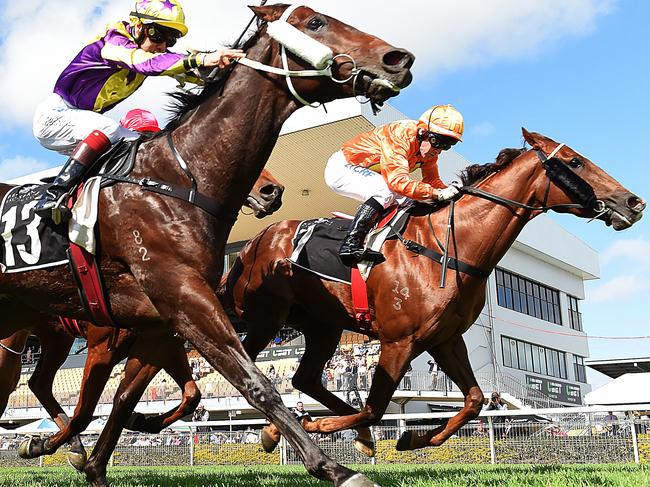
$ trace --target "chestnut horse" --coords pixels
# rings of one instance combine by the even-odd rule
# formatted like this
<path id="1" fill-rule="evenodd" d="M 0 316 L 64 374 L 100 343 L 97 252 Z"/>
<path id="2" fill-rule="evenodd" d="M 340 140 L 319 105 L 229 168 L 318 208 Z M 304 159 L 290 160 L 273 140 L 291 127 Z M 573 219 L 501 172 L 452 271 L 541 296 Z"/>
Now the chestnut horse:
<path id="1" fill-rule="evenodd" d="M 330 433 L 350 428 L 359 430 L 354 446 L 370 455 L 374 454 L 374 444 L 366 428 L 379 422 L 412 359 L 427 351 L 446 374 L 458 385 L 465 398 L 463 409 L 444 425 L 420 436 L 406 431 L 396 446 L 401 450 L 439 445 L 480 412 L 484 397 L 473 374 L 462 334 L 476 321 L 484 305 L 487 277 L 508 250 L 526 223 L 542 211 L 568 212 L 583 218 L 597 218 L 619 230 L 629 227 L 641 217 L 646 204 L 581 154 L 542 135 L 523 130 L 523 134 L 531 149 L 504 149 L 493 164 L 469 166 L 462 175 L 466 194 L 456 204 L 450 256 L 479 270 L 472 275 L 451 270 L 445 288 L 439 288 L 442 269 L 440 263 L 410 250 L 413 241 L 444 254 L 439 244 L 447 226 L 450 209 L 416 205 L 400 238 L 387 240 L 382 247 L 386 261 L 374 266 L 367 281 L 368 296 L 373 318 L 371 336 L 381 341 L 381 353 L 367 401 L 361 412 L 356 410 L 323 387 L 320 379 L 324 365 L 334 352 L 344 329 L 359 331 L 354 318 L 349 285 L 322 279 L 291 264 L 292 242 L 300 221 L 283 221 L 270 226 L 245 246 L 227 277 L 223 304 L 248 324 L 244 347 L 253 359 L 285 323 L 303 332 L 306 341 L 304 354 L 292 384 L 340 416 L 317 419 L 304 425 L 308 432 Z M 270 450 L 279 437 L 271 426 L 265 432 L 264 447 Z"/>
<path id="2" fill-rule="evenodd" d="M 51 323 L 37 324 L 29 331 L 40 338 L 41 356 L 29 382 L 29 386 L 61 431 L 47 438 L 30 437 L 20 445 L 19 453 L 22 458 L 33 458 L 45 454 L 53 454 L 62 444 L 69 442 L 71 447 L 68 453 L 69 464 L 82 471 L 87 459 L 85 450 L 78 435 L 86 428 L 92 419 L 94 411 L 114 366 L 128 357 L 125 369 L 129 373 L 125 375 L 119 388 L 125 394 L 132 396 L 148 385 L 162 367 L 182 389 L 182 400 L 179 406 L 163 414 L 145 418 L 139 414 L 133 415 L 128 422 L 130 429 L 143 432 L 156 433 L 193 411 L 200 400 L 200 392 L 193 381 L 182 342 L 165 332 L 156 334 L 149 332 L 137 334 L 125 329 L 117 330 L 101 327 L 83 321 L 78 322 L 81 334 L 87 339 L 88 349 L 87 358 L 77 406 L 72 419 L 67 416 L 52 394 L 54 376 L 69 354 L 74 338 L 59 320 L 55 319 Z M 0 343 L 0 415 L 4 412 L 9 396 L 18 383 L 21 369 L 21 355 L 29 332 L 23 329 Z M 244 202 L 258 219 L 276 212 L 281 206 L 284 187 L 268 170 L 264 169 Z M 156 342 L 156 349 L 147 345 L 152 342 Z M 120 409 L 116 408 L 113 414 L 120 414 Z M 149 356 L 154 349 L 155 356 Z"/>
<path id="3" fill-rule="evenodd" d="M 300 456 L 310 474 L 341 487 L 373 486 L 368 478 L 331 460 L 314 444 L 282 402 L 280 395 L 248 356 L 221 305 L 216 292 L 222 275 L 224 250 L 237 211 L 269 157 L 285 120 L 301 106 L 297 99 L 320 103 L 361 94 L 380 104 L 411 82 L 412 54 L 307 7 L 270 6 L 252 7 L 262 24 L 245 44 L 247 59 L 239 62 L 219 81 L 207 85 L 200 95 L 182 95 L 178 115 L 162 133 L 140 146 L 131 176 L 133 182 L 148 184 L 119 183 L 102 191 L 99 203 L 100 264 L 115 321 L 123 327 L 137 329 L 168 329 L 191 342 L 209 363 L 242 394 L 246 400 L 276 424 Z M 87 319 L 68 269 L 62 266 L 25 273 L 0 275 L 0 338 L 6 337 L 44 317 L 56 315 Z M 94 486 L 106 486 L 106 469 L 93 459 L 114 448 L 116 441 L 98 443 L 83 471 Z M 188 179 L 196 185 L 203 207 L 192 204 L 194 191 L 186 191 L 185 201 L 149 191 L 150 183 L 189 188 Z M 286 20 L 293 35 L 274 33 L 282 42 L 291 43 L 289 52 L 269 34 L 267 23 Z M 289 81 L 298 69 L 306 76 L 294 79 L 289 90 Z M 118 392 L 116 403 L 133 399 Z M 1 185 L 0 198 L 11 188 Z M 307 58 L 319 69 L 307 69 Z M 181 164 L 175 154 L 181 154 L 187 164 Z M 309 43 L 299 37 L 304 33 Z"/>

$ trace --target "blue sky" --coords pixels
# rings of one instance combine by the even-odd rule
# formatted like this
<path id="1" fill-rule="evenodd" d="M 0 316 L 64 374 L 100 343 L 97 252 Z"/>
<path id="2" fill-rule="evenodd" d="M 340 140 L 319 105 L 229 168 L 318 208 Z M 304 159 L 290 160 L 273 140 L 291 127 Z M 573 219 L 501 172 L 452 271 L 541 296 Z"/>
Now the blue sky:
<path id="1" fill-rule="evenodd" d="M 402 0 L 398 9 L 388 0 L 354 3 L 337 0 L 309 0 L 304 3 L 416 52 L 415 82 L 391 103 L 408 116 L 416 117 L 431 104 L 453 103 L 466 117 L 466 137 L 456 150 L 473 162 L 490 162 L 501 148 L 521 146 L 521 126 L 541 132 L 582 152 L 638 195 L 650 199 L 650 175 L 645 144 L 650 136 L 649 56 L 650 36 L 650 2 L 635 0 L 490 0 L 459 0 L 449 3 Z M 0 36 L 0 92 L 0 181 L 63 163 L 61 157 L 40 147 L 32 137 L 30 122 L 35 105 L 49 93 L 59 72 L 87 40 L 98 34 L 107 21 L 123 18 L 131 7 L 131 1 L 69 0 L 65 3 L 29 0 L 13 4 L 0 0 L 3 32 Z M 587 300 L 581 304 L 586 331 L 591 335 L 620 336 L 650 335 L 647 300 L 650 293 L 650 223 L 647 218 L 625 232 L 616 232 L 599 222 L 589 224 L 574 217 L 556 216 L 560 223 L 601 253 L 601 279 L 587 284 Z M 236 37 L 251 15 L 240 0 L 184 0 L 191 32 L 177 47 L 212 48 Z M 145 87 L 115 110 L 114 118 L 135 106 L 150 108 L 164 120 L 164 92 L 174 86 L 169 80 L 147 80 Z M 591 356 L 596 358 L 650 356 L 650 340 L 608 340 L 590 339 Z M 76 19 L 63 26 L 51 18 Z"/>

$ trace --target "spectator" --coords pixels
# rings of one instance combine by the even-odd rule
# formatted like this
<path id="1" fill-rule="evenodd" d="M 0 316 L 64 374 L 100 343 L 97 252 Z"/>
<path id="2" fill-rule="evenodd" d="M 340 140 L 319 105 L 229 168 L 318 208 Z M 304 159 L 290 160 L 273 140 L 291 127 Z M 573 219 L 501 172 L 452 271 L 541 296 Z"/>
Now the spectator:
<path id="1" fill-rule="evenodd" d="M 304 403 L 301 401 L 296 402 L 296 406 L 292 411 L 292 412 L 298 421 L 302 423 L 304 419 L 305 420 L 308 421 L 312 421 L 312 418 L 310 414 L 306 411 L 304 407 Z"/>
<path id="2" fill-rule="evenodd" d="M 432 388 L 432 390 L 437 390 L 437 379 L 439 367 L 435 360 L 428 360 L 427 363 L 428 367 L 428 372 L 431 378 Z"/>
<path id="3" fill-rule="evenodd" d="M 199 404 L 192 417 L 192 421 L 197 422 L 205 422 L 209 420 L 209 412 L 205 408 L 204 404 Z M 210 428 L 206 426 L 197 426 L 197 432 L 207 432 Z"/>
<path id="4" fill-rule="evenodd" d="M 403 386 L 404 390 L 411 390 L 412 388 L 412 383 L 411 379 L 412 377 L 412 367 L 410 363 L 409 365 L 406 372 L 405 371 L 403 382 Z"/>
<path id="5" fill-rule="evenodd" d="M 499 392 L 495 391 L 491 393 L 491 398 L 488 403 L 485 409 L 489 411 L 497 411 L 508 410 L 507 405 L 502 400 Z M 496 426 L 495 428 L 495 432 L 499 438 L 504 437 L 507 431 L 505 427 L 502 423 L 506 422 L 506 416 L 497 416 L 493 418 L 493 422 Z"/>
<path id="6" fill-rule="evenodd" d="M 472 436 L 479 437 L 484 437 L 488 435 L 488 433 L 485 427 L 483 420 L 479 420 L 475 430 L 472 432 Z"/>
<path id="7" fill-rule="evenodd" d="M 614 435 L 618 435 L 619 433 L 618 417 L 612 413 L 614 412 L 609 411 L 607 415 L 604 418 L 606 430 L 608 431 L 608 435 L 612 436 Z"/>

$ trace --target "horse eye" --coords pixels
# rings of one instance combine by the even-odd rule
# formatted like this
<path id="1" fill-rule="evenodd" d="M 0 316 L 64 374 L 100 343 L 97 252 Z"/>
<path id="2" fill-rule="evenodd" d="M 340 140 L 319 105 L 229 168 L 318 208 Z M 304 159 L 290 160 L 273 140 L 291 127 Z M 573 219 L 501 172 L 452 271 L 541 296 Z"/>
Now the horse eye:
<path id="1" fill-rule="evenodd" d="M 321 28 L 325 23 L 323 19 L 319 17 L 314 17 L 308 22 L 308 26 L 310 29 L 315 31 Z"/>
<path id="2" fill-rule="evenodd" d="M 582 160 L 577 157 L 575 157 L 570 160 L 568 165 L 572 168 L 576 169 L 581 167 L 584 165 Z"/>

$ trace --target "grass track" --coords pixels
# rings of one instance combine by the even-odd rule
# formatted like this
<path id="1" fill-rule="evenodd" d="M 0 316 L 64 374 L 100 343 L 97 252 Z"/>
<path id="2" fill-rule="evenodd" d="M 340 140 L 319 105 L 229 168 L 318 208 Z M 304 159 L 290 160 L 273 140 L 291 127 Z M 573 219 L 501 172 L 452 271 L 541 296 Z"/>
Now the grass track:
<path id="1" fill-rule="evenodd" d="M 624 487 L 650 487 L 650 467 L 631 465 L 557 465 L 534 466 L 528 465 L 498 466 L 426 466 L 394 465 L 393 466 L 357 467 L 364 473 L 384 487 L 450 487 L 473 486 L 516 487 L 523 486 L 546 487 L 585 487 L 589 486 Z M 301 487 L 327 485 L 308 476 L 302 467 L 275 467 L 243 467 L 119 467 L 109 470 L 109 481 L 113 487 Z M 67 468 L 0 468 L 0 486 L 23 487 L 81 487 L 87 485 L 82 476 Z"/>

